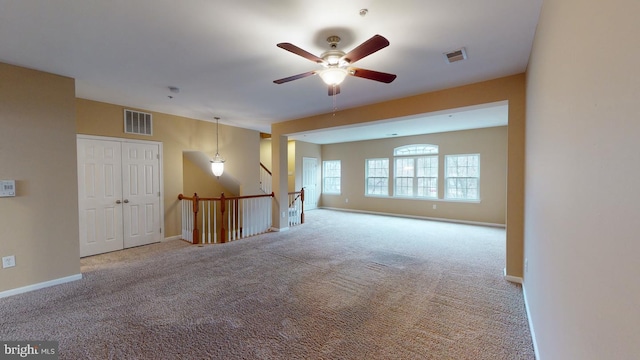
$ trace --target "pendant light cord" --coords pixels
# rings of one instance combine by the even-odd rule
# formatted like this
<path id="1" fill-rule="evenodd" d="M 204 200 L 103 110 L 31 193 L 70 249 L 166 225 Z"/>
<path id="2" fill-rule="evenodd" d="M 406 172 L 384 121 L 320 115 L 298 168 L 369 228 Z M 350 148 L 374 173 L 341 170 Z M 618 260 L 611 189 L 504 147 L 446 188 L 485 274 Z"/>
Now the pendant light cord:
<path id="1" fill-rule="evenodd" d="M 219 155 L 219 144 L 218 146 L 219 140 L 219 132 L 218 127 L 219 129 L 218 121 L 219 123 L 219 117 L 215 117 L 216 123 L 216 155 Z"/>

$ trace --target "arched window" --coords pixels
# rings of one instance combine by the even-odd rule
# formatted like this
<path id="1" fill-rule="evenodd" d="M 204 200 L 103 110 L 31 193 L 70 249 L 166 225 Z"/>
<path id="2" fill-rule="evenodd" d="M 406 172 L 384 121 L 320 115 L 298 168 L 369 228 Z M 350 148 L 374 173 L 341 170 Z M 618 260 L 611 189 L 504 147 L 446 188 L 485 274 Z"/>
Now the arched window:
<path id="1" fill-rule="evenodd" d="M 432 198 L 438 198 L 438 146 L 430 144 L 413 144 L 394 148 L 394 196 L 403 197 Z"/>
<path id="2" fill-rule="evenodd" d="M 422 155 L 438 154 L 439 149 L 438 145 L 426 144 L 414 144 L 408 145 L 398 147 L 394 149 L 394 156 Z"/>

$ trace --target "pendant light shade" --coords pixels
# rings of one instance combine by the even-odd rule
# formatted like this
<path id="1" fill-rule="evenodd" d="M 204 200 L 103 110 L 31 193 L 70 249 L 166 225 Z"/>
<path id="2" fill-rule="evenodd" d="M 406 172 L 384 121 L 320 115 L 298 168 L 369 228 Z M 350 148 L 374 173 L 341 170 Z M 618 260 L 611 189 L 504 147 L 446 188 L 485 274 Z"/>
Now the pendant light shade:
<path id="1" fill-rule="evenodd" d="M 224 163 L 225 161 L 223 157 L 219 155 L 218 148 L 218 125 L 219 117 L 215 117 L 216 123 L 216 153 L 214 157 L 210 162 L 211 162 L 211 170 L 214 175 L 214 176 L 219 177 L 223 174 L 224 170 Z"/>
<path id="2" fill-rule="evenodd" d="M 211 169 L 213 174 L 217 177 L 221 176 L 223 174 L 224 170 L 224 160 L 220 155 L 216 153 L 216 155 L 212 161 L 211 159 Z"/>

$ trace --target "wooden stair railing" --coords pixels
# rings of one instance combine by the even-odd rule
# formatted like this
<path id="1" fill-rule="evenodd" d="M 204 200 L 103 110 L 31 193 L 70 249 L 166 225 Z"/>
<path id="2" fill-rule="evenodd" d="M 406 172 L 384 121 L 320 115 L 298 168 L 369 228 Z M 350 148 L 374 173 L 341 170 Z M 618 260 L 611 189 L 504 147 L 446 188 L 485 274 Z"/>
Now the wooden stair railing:
<path id="1" fill-rule="evenodd" d="M 260 188 L 266 193 L 272 192 L 272 174 L 270 170 L 261 162 L 260 163 Z"/>
<path id="2" fill-rule="evenodd" d="M 289 204 L 288 208 L 291 209 L 291 207 L 295 205 L 299 198 L 300 208 L 300 224 L 304 224 L 304 186 L 300 191 L 296 192 L 290 192 L 288 193 L 289 197 Z M 291 222 L 293 221 L 290 220 L 290 225 L 296 223 L 296 221 Z"/>
<path id="3" fill-rule="evenodd" d="M 215 239 L 215 229 L 217 226 L 217 209 L 220 209 L 220 239 L 222 243 L 239 238 L 242 238 L 245 233 L 242 227 L 247 221 L 244 216 L 250 216 L 256 214 L 250 214 L 251 211 L 243 211 L 241 218 L 240 215 L 241 201 L 269 197 L 274 198 L 274 192 L 268 194 L 230 197 L 225 197 L 223 192 L 219 198 L 213 198 L 199 197 L 196 192 L 192 197 L 187 197 L 182 194 L 178 194 L 178 199 L 192 201 L 192 208 L 193 218 L 188 214 L 183 214 L 183 228 L 186 222 L 193 226 L 191 243 L 195 244 L 199 244 L 201 240 L 201 236 L 202 232 L 198 226 L 198 214 L 200 207 L 203 202 L 209 202 L 220 203 L 219 207 L 214 205 L 213 209 L 214 237 Z M 230 204 L 233 214 L 229 214 L 226 203 Z M 206 221 L 210 230 L 212 221 L 209 217 Z M 268 211 L 268 216 L 270 220 L 271 208 L 270 206 L 264 211 Z M 225 213 L 227 213 L 227 225 L 231 228 L 225 228 Z M 231 240 L 226 238 L 228 230 L 231 236 Z M 203 232 L 205 220 L 203 217 Z M 253 230 L 246 233 L 252 234 Z M 207 212 L 211 213 L 210 207 Z M 208 238 L 209 242 L 211 242 L 211 238 Z"/>

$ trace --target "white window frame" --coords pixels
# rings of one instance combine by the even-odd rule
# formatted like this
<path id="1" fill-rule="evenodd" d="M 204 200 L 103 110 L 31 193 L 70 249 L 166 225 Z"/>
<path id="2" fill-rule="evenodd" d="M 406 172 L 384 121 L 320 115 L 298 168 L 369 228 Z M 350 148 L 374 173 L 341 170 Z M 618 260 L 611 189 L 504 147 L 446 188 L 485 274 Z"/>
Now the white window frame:
<path id="1" fill-rule="evenodd" d="M 394 197 L 412 198 L 419 199 L 438 199 L 438 180 L 439 158 L 438 154 L 439 148 L 437 145 L 427 144 L 413 144 L 394 148 L 394 177 L 393 181 L 394 193 Z M 419 162 L 427 162 L 429 166 L 423 167 L 421 171 L 418 166 Z M 426 181 L 427 185 L 419 186 Z M 426 188 L 426 194 L 422 191 Z M 425 171 L 430 174 L 424 174 Z M 423 172 L 422 176 L 419 172 Z"/>
<path id="2" fill-rule="evenodd" d="M 389 158 L 373 158 L 371 159 L 365 159 L 365 196 L 370 196 L 377 197 L 375 196 L 388 197 L 389 195 Z M 382 185 L 378 184 L 383 181 Z M 381 190 L 378 192 L 375 190 Z"/>
<path id="3" fill-rule="evenodd" d="M 480 154 L 457 154 L 453 155 L 445 155 L 445 199 L 455 201 L 480 201 L 480 189 L 481 171 L 480 167 L 481 161 Z M 466 165 L 458 165 L 458 161 L 465 157 Z M 469 158 L 475 158 L 475 165 L 468 165 Z M 455 170 L 451 168 L 454 158 L 456 163 Z M 475 188 L 475 196 L 469 195 L 474 193 Z"/>
<path id="4" fill-rule="evenodd" d="M 341 160 L 329 160 L 323 161 L 322 174 L 322 184 L 323 188 L 322 190 L 324 194 L 333 194 L 337 195 L 341 194 Z M 336 188 L 336 183 L 328 184 L 328 182 L 335 182 L 337 179 L 337 191 Z"/>

